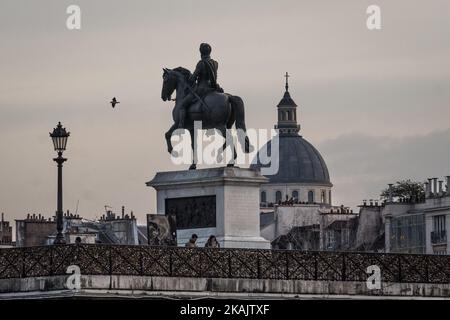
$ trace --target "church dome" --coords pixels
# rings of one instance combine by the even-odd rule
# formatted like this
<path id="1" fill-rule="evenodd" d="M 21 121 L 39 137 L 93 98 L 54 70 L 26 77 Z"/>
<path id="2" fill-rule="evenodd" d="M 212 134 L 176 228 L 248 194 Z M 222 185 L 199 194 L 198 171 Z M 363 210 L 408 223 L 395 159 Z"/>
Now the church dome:
<path id="1" fill-rule="evenodd" d="M 297 105 L 290 96 L 288 82 L 289 75 L 286 72 L 286 90 L 283 97 L 277 106 L 278 112 L 278 121 L 274 129 L 278 129 L 279 147 L 279 168 L 277 173 L 273 175 L 266 175 L 269 180 L 269 184 L 300 184 L 304 183 L 331 186 L 328 169 L 324 160 L 318 150 L 310 143 L 299 134 L 300 126 L 297 122 Z M 256 161 L 250 167 L 253 169 L 259 169 L 271 165 L 262 165 L 260 161 L 260 150 L 257 155 Z M 270 158 L 272 155 L 272 139 L 262 149 Z"/>
<path id="2" fill-rule="evenodd" d="M 279 135 L 279 167 L 278 172 L 274 175 L 268 175 L 265 177 L 269 178 L 269 183 L 279 183 L 283 184 L 288 183 L 305 183 L 331 185 L 328 169 L 321 155 L 315 147 L 304 138 L 298 135 Z M 250 168 L 257 169 L 267 165 L 262 165 L 259 161 L 259 151 L 258 154 L 258 161 L 254 164 Z M 271 157 L 271 149 L 272 141 L 269 141 L 266 145 L 268 157 Z"/>

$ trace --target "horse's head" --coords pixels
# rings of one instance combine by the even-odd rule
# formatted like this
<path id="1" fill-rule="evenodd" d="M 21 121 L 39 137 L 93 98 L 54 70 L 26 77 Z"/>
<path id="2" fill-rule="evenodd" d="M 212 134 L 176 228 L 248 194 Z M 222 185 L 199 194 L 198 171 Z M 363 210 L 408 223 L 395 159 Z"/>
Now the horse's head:
<path id="1" fill-rule="evenodd" d="M 171 96 L 175 89 L 176 89 L 177 83 L 177 77 L 171 69 L 163 68 L 163 83 L 162 88 L 161 97 L 163 101 L 170 100 L 171 100 Z"/>
<path id="2" fill-rule="evenodd" d="M 162 100 L 166 101 L 171 99 L 171 95 L 177 88 L 177 87 L 181 88 L 181 96 L 183 95 L 185 86 L 188 81 L 192 75 L 189 70 L 182 67 L 178 67 L 173 69 L 163 68 L 163 83 L 161 96 Z"/>

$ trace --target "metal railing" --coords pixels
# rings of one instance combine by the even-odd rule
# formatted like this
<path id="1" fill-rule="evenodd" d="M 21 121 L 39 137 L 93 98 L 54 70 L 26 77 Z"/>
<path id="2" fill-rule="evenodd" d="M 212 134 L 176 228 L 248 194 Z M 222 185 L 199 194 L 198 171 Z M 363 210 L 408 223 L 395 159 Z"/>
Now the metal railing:
<path id="1" fill-rule="evenodd" d="M 432 231 L 431 234 L 431 243 L 434 244 L 446 244 L 447 240 L 446 230 L 441 230 L 437 231 Z"/>
<path id="2" fill-rule="evenodd" d="M 174 277 L 235 278 L 296 280 L 351 281 L 366 281 L 368 276 L 366 272 L 368 266 L 377 265 L 381 270 L 382 281 L 389 282 L 430 283 L 450 283 L 450 256 L 401 254 L 342 252 L 283 250 L 189 248 L 171 247 L 112 245 L 82 245 L 65 245 L 0 249 L 0 279 L 44 276 L 65 275 L 68 265 L 78 265 L 83 275 L 124 275 Z"/>

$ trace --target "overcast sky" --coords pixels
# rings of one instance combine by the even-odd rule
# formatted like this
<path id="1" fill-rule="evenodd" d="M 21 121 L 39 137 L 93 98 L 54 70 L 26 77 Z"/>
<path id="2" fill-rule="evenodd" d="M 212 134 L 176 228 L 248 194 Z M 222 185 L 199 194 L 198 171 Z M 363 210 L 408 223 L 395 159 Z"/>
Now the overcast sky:
<path id="1" fill-rule="evenodd" d="M 71 133 L 65 155 L 69 159 L 64 168 L 64 208 L 74 211 L 79 200 L 78 213 L 87 218 L 99 217 L 107 204 L 118 212 L 123 204 L 144 223 L 146 213 L 155 212 L 155 192 L 144 185 L 157 171 L 182 169 L 171 164 L 165 148 L 164 133 L 171 124 L 171 109 L 173 104 L 160 100 L 162 68 L 182 66 L 192 69 L 198 60 L 198 45 L 208 41 L 213 47 L 212 56 L 219 61 L 219 82 L 227 91 L 242 97 L 246 105 L 247 127 L 271 129 L 276 121 L 276 106 L 284 91 L 283 73 L 290 71 L 290 93 L 299 106 L 298 118 L 302 127 L 301 134 L 318 148 L 327 163 L 334 186 L 334 202 L 355 207 L 364 199 L 376 198 L 387 183 L 406 178 L 419 180 L 450 174 L 450 4 L 449 0 L 409 1 L 330 1 L 211 1 L 80 1 L 44 0 L 38 1 L 0 0 L 0 208 L 9 220 L 22 218 L 28 213 L 54 214 L 56 203 L 56 167 L 52 159 L 54 153 L 48 133 L 60 120 Z M 366 26 L 366 9 L 371 3 L 381 6 L 382 30 L 369 31 Z M 66 9 L 72 3 L 81 7 L 81 30 L 68 30 Z M 108 103 L 114 95 L 122 102 L 114 110 Z"/>

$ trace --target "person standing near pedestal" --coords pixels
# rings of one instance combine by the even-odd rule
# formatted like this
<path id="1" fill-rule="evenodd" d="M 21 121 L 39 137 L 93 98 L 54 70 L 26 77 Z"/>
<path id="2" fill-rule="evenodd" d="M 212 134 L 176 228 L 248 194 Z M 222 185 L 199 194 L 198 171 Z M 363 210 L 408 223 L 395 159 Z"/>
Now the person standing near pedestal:
<path id="1" fill-rule="evenodd" d="M 205 247 L 210 248 L 220 248 L 220 244 L 219 243 L 214 235 L 211 235 L 205 245 Z"/>
<path id="2" fill-rule="evenodd" d="M 185 245 L 187 247 L 188 247 L 192 248 L 197 247 L 196 243 L 198 236 L 195 234 L 193 234 L 189 240 Z"/>

